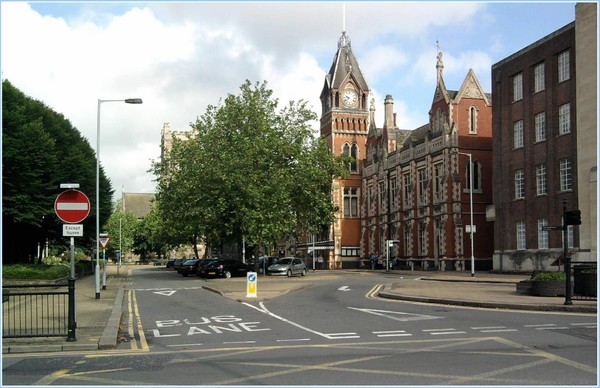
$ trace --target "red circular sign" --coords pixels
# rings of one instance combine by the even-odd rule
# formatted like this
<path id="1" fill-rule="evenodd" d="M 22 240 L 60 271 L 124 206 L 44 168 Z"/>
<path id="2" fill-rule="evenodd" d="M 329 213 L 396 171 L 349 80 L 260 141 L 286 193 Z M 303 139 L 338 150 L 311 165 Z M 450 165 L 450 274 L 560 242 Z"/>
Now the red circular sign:
<path id="1" fill-rule="evenodd" d="M 83 192 L 76 190 L 69 190 L 61 193 L 55 200 L 54 208 L 57 215 L 61 220 L 67 223 L 77 223 L 82 221 L 89 215 L 91 206 L 89 199 Z"/>

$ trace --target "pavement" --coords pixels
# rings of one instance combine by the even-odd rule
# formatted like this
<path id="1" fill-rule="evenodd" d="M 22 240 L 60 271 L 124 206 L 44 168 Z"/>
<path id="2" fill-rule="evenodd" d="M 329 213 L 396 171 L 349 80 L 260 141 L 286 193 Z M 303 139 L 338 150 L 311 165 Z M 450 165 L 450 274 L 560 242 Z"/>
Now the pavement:
<path id="1" fill-rule="evenodd" d="M 592 314 L 597 315 L 597 300 L 586 300 L 572 299 L 572 305 L 564 305 L 565 297 L 542 297 L 518 294 L 515 287 L 520 281 L 530 279 L 528 274 L 512 274 L 476 273 L 473 278 L 469 272 L 452 272 L 381 270 L 320 270 L 311 272 L 305 277 L 291 278 L 259 275 L 257 282 L 257 298 L 247 298 L 246 278 L 218 279 L 198 279 L 204 288 L 234 300 L 255 302 L 269 299 L 310 286 L 316 282 L 337 279 L 341 273 L 358 275 L 371 274 L 380 277 L 379 286 L 372 292 L 380 297 L 415 302 L 486 308 Z M 95 276 L 89 276 L 76 280 L 76 341 L 67 342 L 65 337 L 18 338 L 2 339 L 2 354 L 13 354 L 70 351 L 91 351 L 116 349 L 123 306 L 124 291 L 131 283 L 136 270 L 153 271 L 170 271 L 175 276 L 180 276 L 165 267 L 131 265 L 108 265 L 106 289 L 100 289 L 100 298 L 96 299 Z"/>

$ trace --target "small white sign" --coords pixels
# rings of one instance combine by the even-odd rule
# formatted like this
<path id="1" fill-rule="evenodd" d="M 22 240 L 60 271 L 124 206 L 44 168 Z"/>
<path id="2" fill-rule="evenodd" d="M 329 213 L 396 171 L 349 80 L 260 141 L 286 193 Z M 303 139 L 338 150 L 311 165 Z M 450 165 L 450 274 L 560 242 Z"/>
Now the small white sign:
<path id="1" fill-rule="evenodd" d="M 247 298 L 256 298 L 257 296 L 257 273 L 255 272 L 248 272 L 247 275 Z"/>
<path id="2" fill-rule="evenodd" d="M 66 237 L 82 237 L 83 235 L 83 224 L 63 224 L 63 236 Z"/>
<path id="3" fill-rule="evenodd" d="M 465 225 L 466 231 L 466 233 L 471 233 L 471 225 Z M 476 233 L 476 225 L 472 225 L 473 229 L 473 233 Z"/>

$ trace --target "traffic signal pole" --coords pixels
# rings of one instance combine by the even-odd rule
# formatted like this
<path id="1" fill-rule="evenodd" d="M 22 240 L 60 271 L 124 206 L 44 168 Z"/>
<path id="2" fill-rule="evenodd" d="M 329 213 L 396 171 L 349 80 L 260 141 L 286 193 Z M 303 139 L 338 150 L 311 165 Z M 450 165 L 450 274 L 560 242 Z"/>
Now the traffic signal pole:
<path id="1" fill-rule="evenodd" d="M 564 305 L 572 305 L 571 294 L 571 260 L 568 256 L 568 216 L 566 208 L 567 200 L 563 199 L 563 256 L 565 260 L 565 264 L 564 269 L 566 277 L 566 281 L 565 300 Z"/>

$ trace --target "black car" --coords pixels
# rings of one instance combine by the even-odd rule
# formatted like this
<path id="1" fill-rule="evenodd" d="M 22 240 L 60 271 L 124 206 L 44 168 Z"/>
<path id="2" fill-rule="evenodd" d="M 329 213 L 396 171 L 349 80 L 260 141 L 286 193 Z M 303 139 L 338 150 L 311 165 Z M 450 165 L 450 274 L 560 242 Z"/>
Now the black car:
<path id="1" fill-rule="evenodd" d="M 189 276 L 191 274 L 195 274 L 197 271 L 200 261 L 201 260 L 195 259 L 191 259 L 183 262 L 182 264 L 177 270 L 178 273 L 185 277 Z"/>
<path id="2" fill-rule="evenodd" d="M 203 277 L 207 277 L 206 272 L 206 270 L 207 266 L 214 262 L 220 260 L 217 258 L 207 258 L 209 259 L 205 259 L 201 260 L 199 264 L 196 272 L 197 276 Z"/>
<path id="3" fill-rule="evenodd" d="M 181 259 L 175 259 L 171 267 L 172 268 L 177 271 L 181 265 L 182 265 L 184 261 L 188 260 L 184 258 Z"/>
<path id="4" fill-rule="evenodd" d="M 248 265 L 240 261 L 236 260 L 217 260 L 208 264 L 205 269 L 206 277 L 216 277 L 229 278 L 239 276 L 245 276 L 251 269 Z"/>

